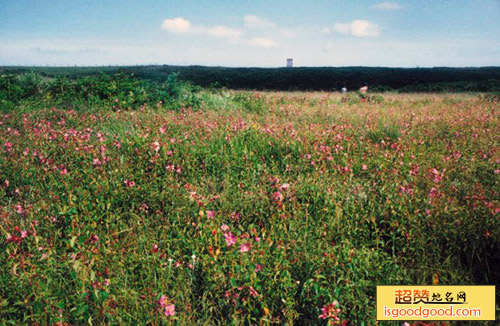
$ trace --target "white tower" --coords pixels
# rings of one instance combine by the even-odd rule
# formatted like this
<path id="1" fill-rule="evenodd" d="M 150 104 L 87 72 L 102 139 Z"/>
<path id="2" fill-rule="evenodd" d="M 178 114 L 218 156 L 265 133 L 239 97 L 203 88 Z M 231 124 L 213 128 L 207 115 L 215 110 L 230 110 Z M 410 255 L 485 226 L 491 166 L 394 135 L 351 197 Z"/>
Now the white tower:
<path id="1" fill-rule="evenodd" d="M 286 65 L 287 68 L 292 68 L 293 66 L 293 58 L 288 58 L 286 61 L 287 64 Z"/>

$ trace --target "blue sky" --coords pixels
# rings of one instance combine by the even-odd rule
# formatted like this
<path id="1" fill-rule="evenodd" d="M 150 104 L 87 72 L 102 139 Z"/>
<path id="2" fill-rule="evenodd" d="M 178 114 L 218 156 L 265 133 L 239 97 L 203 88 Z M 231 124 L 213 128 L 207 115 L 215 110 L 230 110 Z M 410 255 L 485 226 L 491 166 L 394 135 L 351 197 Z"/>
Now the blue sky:
<path id="1" fill-rule="evenodd" d="M 207 0 L 192 1 L 114 0 L 0 0 L 0 65 L 96 65 L 161 64 L 277 67 L 285 65 L 285 58 L 292 57 L 296 66 L 389 66 L 393 67 L 468 66 L 500 66 L 500 0 L 447 0 L 353 1 L 317 0 L 313 1 Z"/>

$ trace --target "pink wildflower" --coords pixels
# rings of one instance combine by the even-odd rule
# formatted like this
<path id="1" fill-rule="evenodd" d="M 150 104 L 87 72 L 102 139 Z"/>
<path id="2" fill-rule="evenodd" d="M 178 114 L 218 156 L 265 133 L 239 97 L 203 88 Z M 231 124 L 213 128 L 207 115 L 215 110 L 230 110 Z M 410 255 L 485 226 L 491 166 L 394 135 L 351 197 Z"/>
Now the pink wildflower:
<path id="1" fill-rule="evenodd" d="M 247 241 L 246 243 L 241 244 L 240 248 L 240 252 L 243 253 L 249 252 L 250 250 L 250 245 Z"/>
<path id="2" fill-rule="evenodd" d="M 168 298 L 164 295 L 163 294 L 160 298 L 158 304 L 159 302 L 159 304 L 162 308 L 165 307 L 168 301 Z"/>
<path id="3" fill-rule="evenodd" d="M 435 183 L 439 183 L 442 179 L 443 178 L 442 173 L 440 173 L 437 169 L 433 168 L 431 171 L 431 172 L 433 176 L 433 180 Z"/>
<path id="4" fill-rule="evenodd" d="M 130 188 L 135 186 L 135 182 L 134 181 L 124 180 L 124 183 L 127 188 Z"/>
<path id="5" fill-rule="evenodd" d="M 215 215 L 215 212 L 211 210 L 207 211 L 207 218 L 210 219 L 214 219 Z"/>
<path id="6" fill-rule="evenodd" d="M 158 153 L 160 149 L 160 143 L 157 141 L 156 141 L 152 143 L 152 147 L 155 152 Z"/>
<path id="7" fill-rule="evenodd" d="M 164 295 L 163 294 L 158 302 L 159 306 L 164 309 L 164 313 L 166 317 L 175 315 L 175 305 L 170 303 L 169 304 L 169 299 Z"/>
<path id="8" fill-rule="evenodd" d="M 419 165 L 417 164 L 411 164 L 411 168 L 410 173 L 411 176 L 417 176 L 419 172 Z"/>
<path id="9" fill-rule="evenodd" d="M 259 294 L 254 288 L 250 286 L 249 289 L 249 291 L 252 296 L 253 297 L 257 297 Z"/>
<path id="10" fill-rule="evenodd" d="M 9 152 L 11 151 L 12 147 L 13 146 L 11 142 L 6 142 L 4 145 L 6 151 Z"/>
<path id="11" fill-rule="evenodd" d="M 283 201 L 284 198 L 282 194 L 280 193 L 282 192 L 277 191 L 273 193 L 273 199 L 280 202 Z"/>
<path id="12" fill-rule="evenodd" d="M 170 305 L 166 305 L 165 308 L 164 313 L 166 317 L 175 315 L 176 311 L 175 313 L 175 305 L 173 304 L 168 304 Z"/>
<path id="13" fill-rule="evenodd" d="M 335 301 L 334 302 L 325 306 L 321 309 L 322 314 L 318 318 L 325 319 L 333 319 L 335 323 L 336 322 L 340 321 L 340 318 L 338 316 L 339 312 L 340 314 L 340 310 L 341 309 L 337 308 L 339 302 Z"/>
<path id="14" fill-rule="evenodd" d="M 289 184 L 287 183 L 283 183 L 280 188 L 280 190 L 285 191 L 289 189 Z"/>
<path id="15" fill-rule="evenodd" d="M 229 247 L 234 246 L 232 245 L 236 244 L 236 237 L 230 232 L 228 232 L 224 234 L 226 245 Z"/>

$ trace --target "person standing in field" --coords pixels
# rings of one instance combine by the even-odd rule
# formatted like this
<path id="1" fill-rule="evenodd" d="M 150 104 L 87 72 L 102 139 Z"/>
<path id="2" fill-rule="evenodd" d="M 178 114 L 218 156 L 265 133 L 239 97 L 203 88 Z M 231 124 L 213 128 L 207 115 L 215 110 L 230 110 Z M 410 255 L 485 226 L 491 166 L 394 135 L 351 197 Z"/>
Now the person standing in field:
<path id="1" fill-rule="evenodd" d="M 361 94 L 366 94 L 368 90 L 368 87 L 365 83 L 365 86 L 361 87 L 359 90 Z"/>

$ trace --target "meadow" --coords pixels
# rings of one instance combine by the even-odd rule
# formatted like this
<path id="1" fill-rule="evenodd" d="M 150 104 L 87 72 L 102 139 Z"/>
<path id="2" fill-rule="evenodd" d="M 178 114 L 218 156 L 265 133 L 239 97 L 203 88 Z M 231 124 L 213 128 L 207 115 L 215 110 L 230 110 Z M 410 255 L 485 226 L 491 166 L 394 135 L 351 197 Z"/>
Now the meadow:
<path id="1" fill-rule="evenodd" d="M 367 97 L 324 92 L 250 92 L 219 90 L 197 90 L 187 97 L 179 90 L 176 103 L 155 98 L 143 105 L 138 100 L 110 97 L 96 105 L 86 100 L 70 106 L 67 99 L 56 103 L 44 90 L 37 101 L 20 101 L 0 114 L 0 325 L 402 325 L 375 321 L 375 286 L 386 284 L 500 284 L 500 209 L 499 102 L 495 98 L 474 94 L 371 94 Z"/>

